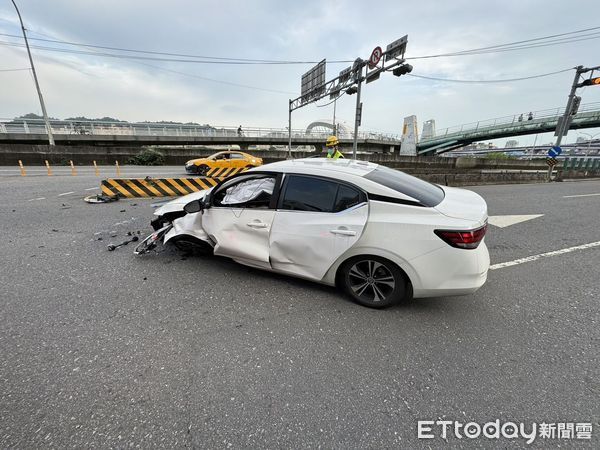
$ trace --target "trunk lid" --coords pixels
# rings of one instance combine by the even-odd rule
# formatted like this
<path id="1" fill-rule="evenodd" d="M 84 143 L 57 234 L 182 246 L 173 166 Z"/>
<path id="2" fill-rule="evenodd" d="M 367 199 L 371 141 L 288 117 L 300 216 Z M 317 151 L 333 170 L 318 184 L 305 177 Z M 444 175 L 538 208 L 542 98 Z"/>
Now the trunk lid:
<path id="1" fill-rule="evenodd" d="M 468 220 L 475 221 L 482 226 L 487 220 L 488 216 L 487 209 L 487 205 L 484 199 L 473 191 L 453 187 L 441 186 L 445 192 L 445 197 L 443 201 L 434 208 L 441 213 L 449 217 Z"/>

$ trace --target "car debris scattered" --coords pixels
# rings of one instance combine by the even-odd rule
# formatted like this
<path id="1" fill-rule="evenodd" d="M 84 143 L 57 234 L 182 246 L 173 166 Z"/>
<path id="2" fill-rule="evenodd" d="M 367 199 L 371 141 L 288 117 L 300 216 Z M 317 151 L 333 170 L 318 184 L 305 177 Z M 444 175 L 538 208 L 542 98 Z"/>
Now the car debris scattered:
<path id="1" fill-rule="evenodd" d="M 109 196 L 101 194 L 94 194 L 96 195 L 91 195 L 84 198 L 84 201 L 91 204 L 106 203 L 107 203 L 120 200 L 118 196 Z"/>
<path id="2" fill-rule="evenodd" d="M 133 236 L 132 238 L 121 243 L 116 245 L 112 244 L 109 244 L 108 247 L 107 246 L 108 251 L 114 251 L 116 248 L 127 245 L 132 242 L 136 242 L 139 240 L 138 236 Z"/>

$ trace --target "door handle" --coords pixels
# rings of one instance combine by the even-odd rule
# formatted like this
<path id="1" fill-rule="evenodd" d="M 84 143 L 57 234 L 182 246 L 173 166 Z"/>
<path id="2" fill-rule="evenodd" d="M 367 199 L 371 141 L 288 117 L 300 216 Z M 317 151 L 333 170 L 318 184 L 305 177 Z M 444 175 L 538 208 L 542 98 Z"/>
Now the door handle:
<path id="1" fill-rule="evenodd" d="M 343 229 L 335 229 L 329 231 L 333 234 L 347 236 L 356 236 L 356 232 L 351 230 Z"/>
<path id="2" fill-rule="evenodd" d="M 267 228 L 268 226 L 268 224 L 261 222 L 250 222 L 246 225 L 252 228 Z"/>

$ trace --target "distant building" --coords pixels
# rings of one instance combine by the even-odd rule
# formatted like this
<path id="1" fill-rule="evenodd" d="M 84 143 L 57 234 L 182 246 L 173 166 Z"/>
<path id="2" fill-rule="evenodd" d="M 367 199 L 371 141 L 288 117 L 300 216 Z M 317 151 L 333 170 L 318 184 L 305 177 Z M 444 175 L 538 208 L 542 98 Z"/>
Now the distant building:
<path id="1" fill-rule="evenodd" d="M 505 148 L 513 148 L 518 147 L 519 143 L 519 141 L 515 140 L 507 140 L 505 146 Z"/>
<path id="2" fill-rule="evenodd" d="M 424 122 L 423 125 L 422 133 L 421 138 L 423 139 L 430 138 L 435 136 L 435 119 L 431 119 Z"/>

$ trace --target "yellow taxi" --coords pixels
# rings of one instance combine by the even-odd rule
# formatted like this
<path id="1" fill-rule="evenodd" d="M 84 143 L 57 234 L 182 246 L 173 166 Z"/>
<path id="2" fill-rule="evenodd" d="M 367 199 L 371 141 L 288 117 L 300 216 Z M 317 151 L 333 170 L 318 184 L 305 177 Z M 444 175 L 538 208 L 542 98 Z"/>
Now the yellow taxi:
<path id="1" fill-rule="evenodd" d="M 241 170 L 259 166 L 263 164 L 262 159 L 240 151 L 221 151 L 205 158 L 194 159 L 186 162 L 185 167 L 187 173 L 191 174 L 206 175 L 219 176 L 233 175 Z"/>

